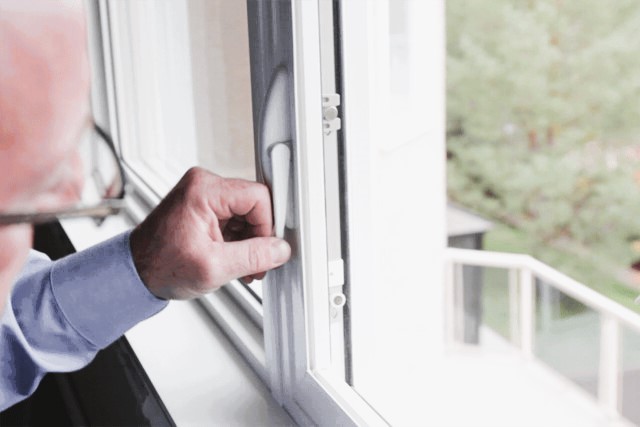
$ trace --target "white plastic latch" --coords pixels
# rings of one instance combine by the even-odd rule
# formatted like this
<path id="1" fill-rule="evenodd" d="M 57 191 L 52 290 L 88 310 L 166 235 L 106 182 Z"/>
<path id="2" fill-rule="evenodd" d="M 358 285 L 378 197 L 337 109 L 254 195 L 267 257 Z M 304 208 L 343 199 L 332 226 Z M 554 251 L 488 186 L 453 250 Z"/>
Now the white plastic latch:
<path id="1" fill-rule="evenodd" d="M 340 104 L 340 94 L 322 94 L 323 118 L 323 129 L 326 134 L 329 134 L 333 131 L 341 129 L 341 120 L 339 116 L 339 112 L 338 107 Z"/>
<path id="2" fill-rule="evenodd" d="M 289 187 L 290 159 L 291 155 L 289 147 L 290 142 L 276 143 L 270 147 L 270 154 L 272 170 L 272 198 L 275 236 L 279 238 L 284 238 L 285 227 L 287 211 L 287 203 L 289 196 Z"/>

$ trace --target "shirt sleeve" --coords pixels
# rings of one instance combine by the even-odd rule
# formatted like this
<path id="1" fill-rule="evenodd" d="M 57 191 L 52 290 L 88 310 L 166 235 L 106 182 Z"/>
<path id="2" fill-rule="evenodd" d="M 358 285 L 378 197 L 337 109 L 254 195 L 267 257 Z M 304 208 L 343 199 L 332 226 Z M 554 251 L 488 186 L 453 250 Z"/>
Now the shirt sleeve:
<path id="1" fill-rule="evenodd" d="M 44 374 L 48 372 L 66 372 L 76 370 L 88 364 L 99 350 L 107 346 L 136 324 L 163 309 L 169 303 L 152 295 L 141 281 L 133 263 L 127 232 L 86 250 L 53 262 L 44 255 L 35 251 L 30 252 L 28 260 L 12 290 L 11 294 L 0 320 L 0 412 L 33 393 Z"/>

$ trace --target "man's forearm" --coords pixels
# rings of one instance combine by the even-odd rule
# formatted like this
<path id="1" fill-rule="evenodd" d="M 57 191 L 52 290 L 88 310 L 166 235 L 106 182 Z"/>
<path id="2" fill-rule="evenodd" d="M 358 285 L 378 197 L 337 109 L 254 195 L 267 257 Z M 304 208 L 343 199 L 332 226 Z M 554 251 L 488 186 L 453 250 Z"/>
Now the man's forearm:
<path id="1" fill-rule="evenodd" d="M 0 322 L 0 411 L 32 394 L 46 372 L 66 372 L 79 369 L 91 361 L 99 349 L 104 348 L 137 323 L 161 310 L 168 303 L 153 296 L 141 282 L 133 265 L 129 248 L 129 235 L 126 233 L 80 253 L 52 262 L 42 254 L 32 251 L 27 263 L 14 287 Z"/>

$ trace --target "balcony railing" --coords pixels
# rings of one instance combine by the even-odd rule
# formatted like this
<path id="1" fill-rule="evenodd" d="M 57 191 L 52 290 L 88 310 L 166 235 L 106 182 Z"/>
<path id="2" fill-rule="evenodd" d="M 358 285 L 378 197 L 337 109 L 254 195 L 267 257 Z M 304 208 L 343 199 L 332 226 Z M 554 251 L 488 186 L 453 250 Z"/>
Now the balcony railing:
<path id="1" fill-rule="evenodd" d="M 640 315 L 528 255 L 448 248 L 446 254 L 447 337 L 451 342 L 473 344 L 474 337 L 468 330 L 479 323 L 495 332 L 502 328 L 501 334 L 526 358 L 541 360 L 536 353 L 536 336 L 545 320 L 541 317 L 550 317 L 549 310 L 541 296 L 550 289 L 566 300 L 578 301 L 572 307 L 578 306 L 582 313 L 590 313 L 586 328 L 577 329 L 567 328 L 568 334 L 563 335 L 563 341 L 572 340 L 566 337 L 572 333 L 581 335 L 577 340 L 587 338 L 597 342 L 597 362 L 592 383 L 595 397 L 605 411 L 613 416 L 621 415 L 638 423 L 640 415 L 633 407 L 638 405 L 626 405 L 629 411 L 623 409 L 622 390 L 640 392 L 640 363 L 635 363 L 633 368 L 625 370 L 623 354 L 627 349 L 632 359 L 637 359 L 634 353 L 640 345 Z M 504 299 L 505 325 L 489 325 L 481 318 L 488 316 L 487 308 L 469 312 L 469 305 L 464 293 L 476 292 L 475 300 L 483 300 L 486 305 L 487 297 L 478 294 L 478 288 L 486 293 L 491 277 L 485 272 L 497 269 L 502 270 L 503 293 L 494 293 Z M 582 348 L 574 348 L 575 354 L 570 355 L 577 363 L 585 356 Z M 568 318 L 566 311 L 555 316 Z M 481 317 L 475 323 L 470 317 Z M 623 336 L 629 341 L 623 346 Z M 470 280 L 472 275 L 477 275 L 476 280 Z M 562 344 L 570 347 L 570 342 Z M 628 387 L 623 387 L 625 380 Z M 640 396 L 633 396 L 637 400 Z"/>

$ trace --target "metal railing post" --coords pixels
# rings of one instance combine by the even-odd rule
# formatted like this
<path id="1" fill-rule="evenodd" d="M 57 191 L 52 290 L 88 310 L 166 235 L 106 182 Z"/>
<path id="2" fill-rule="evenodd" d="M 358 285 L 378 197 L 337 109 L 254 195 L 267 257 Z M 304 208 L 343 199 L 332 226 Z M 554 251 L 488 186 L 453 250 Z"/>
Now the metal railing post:
<path id="1" fill-rule="evenodd" d="M 532 271 L 528 267 L 524 267 L 519 271 L 520 299 L 520 346 L 523 353 L 527 358 L 533 356 L 533 351 L 535 320 L 534 293 L 534 283 Z"/>
<path id="2" fill-rule="evenodd" d="M 621 360 L 621 350 L 620 327 L 616 319 L 609 315 L 601 313 L 600 351 L 598 393 L 599 400 L 609 414 L 614 415 L 619 413 L 619 403 L 621 400 L 621 384 L 619 380 Z"/>

